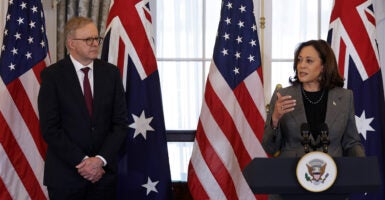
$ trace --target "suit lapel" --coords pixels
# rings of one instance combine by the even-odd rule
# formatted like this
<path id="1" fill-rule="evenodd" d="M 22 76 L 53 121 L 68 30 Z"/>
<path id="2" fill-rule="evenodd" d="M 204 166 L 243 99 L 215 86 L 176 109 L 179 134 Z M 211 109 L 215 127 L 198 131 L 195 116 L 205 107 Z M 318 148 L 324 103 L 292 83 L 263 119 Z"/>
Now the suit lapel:
<path id="1" fill-rule="evenodd" d="M 295 90 L 291 92 L 292 96 L 292 98 L 296 100 L 296 104 L 295 108 L 293 112 L 290 112 L 290 116 L 295 119 L 295 120 L 299 127 L 300 127 L 302 123 L 307 123 L 306 114 L 302 97 L 301 90 L 301 86 L 299 83 L 297 86 L 293 87 L 293 90 Z"/>
<path id="2" fill-rule="evenodd" d="M 329 91 L 328 97 L 327 110 L 325 119 L 325 123 L 328 124 L 329 128 L 332 126 L 335 121 L 336 118 L 339 114 L 338 106 L 342 103 L 342 98 L 335 88 Z"/>
<path id="3" fill-rule="evenodd" d="M 336 89 L 333 89 L 329 91 L 328 95 L 327 110 L 326 114 L 325 121 L 328 125 L 332 125 L 335 121 L 335 119 L 338 115 L 339 114 L 338 105 L 342 103 L 342 98 L 341 96 Z M 297 85 L 299 86 L 292 88 L 296 90 L 292 92 L 293 96 L 293 98 L 297 100 L 296 102 L 296 106 L 294 111 L 290 113 L 291 117 L 294 118 L 299 125 L 305 122 L 307 122 L 306 118 L 306 114 L 302 97 L 300 85 Z"/>
<path id="4" fill-rule="evenodd" d="M 105 78 L 105 74 L 104 74 L 99 62 L 96 61 L 98 60 L 94 60 L 94 74 L 93 72 L 94 78 L 94 85 L 93 112 L 94 113 L 93 116 L 96 116 L 99 111 L 100 106 L 97 105 L 101 105 L 103 100 L 103 90 L 105 86 L 103 85 L 107 85 L 109 84 L 106 80 L 102 80 Z"/>
<path id="5" fill-rule="evenodd" d="M 68 88 L 74 88 L 71 90 L 72 94 L 74 105 L 77 105 L 82 112 L 84 114 L 88 116 L 89 116 L 84 97 L 80 84 L 79 79 L 76 73 L 75 68 L 72 62 L 69 57 L 70 56 L 67 56 L 63 66 L 64 70 L 64 71 L 63 75 L 65 79 L 64 83 L 67 84 Z"/>

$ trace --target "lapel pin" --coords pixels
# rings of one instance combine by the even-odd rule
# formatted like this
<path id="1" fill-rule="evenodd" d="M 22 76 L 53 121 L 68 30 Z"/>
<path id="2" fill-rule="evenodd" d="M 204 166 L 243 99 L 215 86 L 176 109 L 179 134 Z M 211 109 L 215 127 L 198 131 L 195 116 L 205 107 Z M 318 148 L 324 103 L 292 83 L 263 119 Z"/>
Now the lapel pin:
<path id="1" fill-rule="evenodd" d="M 333 105 L 336 106 L 336 102 L 334 101 L 333 100 Z"/>

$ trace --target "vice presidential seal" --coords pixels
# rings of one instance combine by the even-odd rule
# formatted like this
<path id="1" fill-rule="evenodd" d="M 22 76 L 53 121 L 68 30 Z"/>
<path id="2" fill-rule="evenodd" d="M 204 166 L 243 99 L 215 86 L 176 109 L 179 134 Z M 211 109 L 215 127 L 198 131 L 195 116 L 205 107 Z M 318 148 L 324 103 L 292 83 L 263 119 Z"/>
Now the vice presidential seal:
<path id="1" fill-rule="evenodd" d="M 336 165 L 333 159 L 328 154 L 321 152 L 312 152 L 307 154 L 300 159 L 297 165 L 296 173 L 298 181 L 303 188 L 309 191 L 314 192 L 321 192 L 326 190 L 332 186 L 335 181 L 337 174 L 337 170 Z"/>

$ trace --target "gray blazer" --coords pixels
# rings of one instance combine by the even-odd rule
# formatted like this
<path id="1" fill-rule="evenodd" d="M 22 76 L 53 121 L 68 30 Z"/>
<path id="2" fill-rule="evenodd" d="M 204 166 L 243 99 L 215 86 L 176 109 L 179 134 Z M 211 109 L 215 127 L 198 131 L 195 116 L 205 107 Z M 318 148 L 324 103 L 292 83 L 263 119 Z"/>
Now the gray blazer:
<path id="1" fill-rule="evenodd" d="M 329 130 L 329 136 L 330 144 L 327 153 L 333 157 L 350 156 L 364 157 L 365 155 L 364 149 L 360 140 L 355 121 L 355 116 L 353 98 L 353 94 L 351 90 L 336 87 L 336 88 L 329 90 L 328 96 L 327 107 L 325 122 L 328 126 Z M 283 157 L 300 157 L 305 154 L 303 145 L 301 144 L 302 138 L 300 127 L 302 123 L 307 123 L 306 114 L 301 92 L 301 85 L 297 84 L 286 88 L 279 89 L 280 95 L 291 95 L 293 99 L 296 99 L 296 105 L 294 111 L 285 114 L 280 120 L 277 129 L 273 129 L 271 125 L 271 119 L 276 101 L 276 91 L 275 91 L 270 103 L 270 111 L 267 116 L 262 143 L 264 150 L 271 155 L 278 154 Z M 316 150 L 322 152 L 322 148 Z M 310 137 L 313 141 L 314 139 L 310 134 Z"/>

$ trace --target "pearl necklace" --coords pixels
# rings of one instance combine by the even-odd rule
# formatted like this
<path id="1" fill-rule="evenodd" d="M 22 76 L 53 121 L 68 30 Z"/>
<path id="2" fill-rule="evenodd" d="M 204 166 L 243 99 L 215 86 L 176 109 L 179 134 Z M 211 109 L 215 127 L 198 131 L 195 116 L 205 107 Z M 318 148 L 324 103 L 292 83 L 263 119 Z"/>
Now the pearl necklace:
<path id="1" fill-rule="evenodd" d="M 322 93 L 320 97 L 317 101 L 314 101 L 310 100 L 310 99 L 306 94 L 306 93 L 302 87 L 301 88 L 302 92 L 305 98 L 309 103 L 314 104 L 314 105 L 319 103 L 322 99 L 324 95 L 325 91 L 323 88 Z"/>

